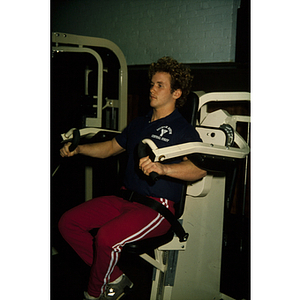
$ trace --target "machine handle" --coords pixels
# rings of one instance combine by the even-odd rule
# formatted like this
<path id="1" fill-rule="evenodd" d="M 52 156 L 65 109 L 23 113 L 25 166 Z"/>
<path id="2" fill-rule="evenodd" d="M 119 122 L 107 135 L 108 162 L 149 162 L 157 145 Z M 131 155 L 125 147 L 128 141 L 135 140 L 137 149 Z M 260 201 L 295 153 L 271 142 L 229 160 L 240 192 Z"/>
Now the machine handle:
<path id="1" fill-rule="evenodd" d="M 79 130 L 75 128 L 70 130 L 69 131 L 65 136 L 69 137 L 71 134 L 72 132 L 73 136 L 73 137 L 71 145 L 69 147 L 69 151 L 71 152 L 75 150 L 79 143 L 80 139 L 80 134 Z M 52 174 L 52 178 L 55 175 L 58 170 L 60 166 L 60 163 Z"/>
<path id="2" fill-rule="evenodd" d="M 69 150 L 70 152 L 74 151 L 77 147 L 79 143 L 80 139 L 80 133 L 78 129 L 74 129 L 73 132 L 73 137 L 71 145 L 69 146 Z"/>
<path id="3" fill-rule="evenodd" d="M 138 146 L 138 156 L 140 159 L 144 157 L 149 156 L 149 158 L 153 161 L 155 156 L 152 150 L 148 144 L 145 144 L 141 141 Z M 149 176 L 153 182 L 156 182 L 159 178 L 159 174 L 155 172 L 151 172 L 149 175 Z"/>

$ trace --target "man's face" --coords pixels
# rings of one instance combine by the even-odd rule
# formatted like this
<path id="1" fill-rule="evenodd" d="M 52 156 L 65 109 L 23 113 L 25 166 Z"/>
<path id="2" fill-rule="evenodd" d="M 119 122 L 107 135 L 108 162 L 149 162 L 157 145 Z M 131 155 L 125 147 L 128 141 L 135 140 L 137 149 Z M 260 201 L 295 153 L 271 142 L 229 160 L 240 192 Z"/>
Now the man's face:
<path id="1" fill-rule="evenodd" d="M 175 107 L 176 99 L 179 98 L 176 93 L 177 92 L 171 93 L 171 77 L 169 73 L 162 72 L 158 72 L 153 75 L 151 82 L 150 95 L 150 106 L 153 108 L 158 109 L 163 107 L 165 108 L 174 109 Z"/>

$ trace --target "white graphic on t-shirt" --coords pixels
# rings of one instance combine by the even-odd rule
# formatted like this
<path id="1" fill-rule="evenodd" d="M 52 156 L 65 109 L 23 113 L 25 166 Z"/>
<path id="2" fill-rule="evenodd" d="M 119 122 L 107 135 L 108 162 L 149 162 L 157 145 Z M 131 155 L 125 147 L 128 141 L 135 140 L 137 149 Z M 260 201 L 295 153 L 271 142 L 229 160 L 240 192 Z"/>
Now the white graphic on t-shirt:
<path id="1" fill-rule="evenodd" d="M 161 129 L 161 132 L 160 137 L 161 137 L 166 133 L 169 131 L 165 129 Z"/>
<path id="2" fill-rule="evenodd" d="M 172 129 L 168 126 L 162 126 L 155 130 L 158 132 L 160 132 L 159 135 L 153 134 L 151 136 L 152 138 L 160 140 L 167 142 L 170 140 L 164 136 L 167 134 L 171 135 L 172 133 Z"/>

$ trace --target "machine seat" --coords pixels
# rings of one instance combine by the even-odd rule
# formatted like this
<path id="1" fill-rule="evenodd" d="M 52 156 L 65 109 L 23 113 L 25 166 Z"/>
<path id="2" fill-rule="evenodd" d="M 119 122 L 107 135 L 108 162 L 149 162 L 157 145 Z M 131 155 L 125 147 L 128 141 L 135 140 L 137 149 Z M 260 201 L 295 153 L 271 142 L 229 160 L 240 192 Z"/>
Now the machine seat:
<path id="1" fill-rule="evenodd" d="M 123 248 L 123 252 L 124 251 L 131 254 L 135 254 L 139 255 L 155 249 L 169 242 L 173 239 L 174 235 L 174 233 L 172 229 L 170 229 L 167 233 L 161 236 L 156 237 L 138 241 L 126 244 Z"/>

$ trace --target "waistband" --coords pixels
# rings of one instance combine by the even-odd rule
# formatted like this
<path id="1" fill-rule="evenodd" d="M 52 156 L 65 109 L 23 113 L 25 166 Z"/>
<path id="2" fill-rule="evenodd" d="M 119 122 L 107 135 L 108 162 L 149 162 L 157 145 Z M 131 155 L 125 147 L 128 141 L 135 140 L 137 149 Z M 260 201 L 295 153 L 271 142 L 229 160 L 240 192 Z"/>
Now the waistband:
<path id="1" fill-rule="evenodd" d="M 132 202 L 136 202 L 142 204 L 151 208 L 158 212 L 165 217 L 167 221 L 171 224 L 173 230 L 179 238 L 180 242 L 186 241 L 188 238 L 188 233 L 185 232 L 182 226 L 176 218 L 175 219 L 174 213 L 174 209 L 171 210 L 164 205 L 160 199 L 160 198 L 149 197 L 145 196 L 133 191 L 128 190 L 123 188 L 124 189 L 121 189 L 117 195 L 118 196 L 128 201 Z M 166 201 L 174 204 L 174 202 L 168 200 Z"/>
<path id="2" fill-rule="evenodd" d="M 121 189 L 116 195 L 130 202 L 141 202 L 141 200 L 142 198 L 146 200 L 148 198 L 152 199 L 163 205 L 167 208 L 174 214 L 175 210 L 174 206 L 175 202 L 171 200 L 169 200 L 165 198 L 160 197 L 148 196 L 143 195 L 131 190 L 129 190 L 124 187 L 121 188 Z"/>

